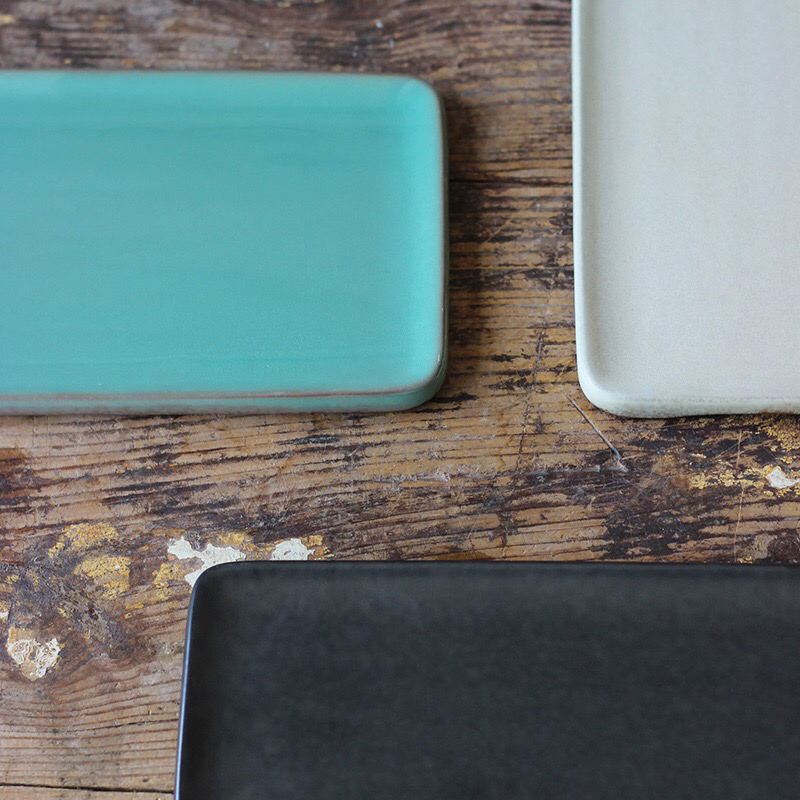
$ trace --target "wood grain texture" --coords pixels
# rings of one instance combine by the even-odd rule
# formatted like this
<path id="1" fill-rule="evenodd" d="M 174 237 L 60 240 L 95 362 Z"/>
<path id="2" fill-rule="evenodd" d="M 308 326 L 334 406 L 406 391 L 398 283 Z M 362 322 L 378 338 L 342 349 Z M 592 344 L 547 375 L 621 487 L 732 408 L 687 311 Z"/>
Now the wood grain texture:
<path id="1" fill-rule="evenodd" d="M 152 792 L 122 792 L 85 789 L 51 788 L 23 786 L 0 786 L 0 800 L 170 800 L 172 793 Z"/>
<path id="2" fill-rule="evenodd" d="M 429 79 L 446 98 L 451 154 L 451 361 L 446 385 L 434 401 L 414 411 L 392 414 L 259 416 L 0 418 L 0 797 L 76 798 L 117 797 L 153 798 L 171 791 L 185 616 L 190 590 L 187 575 L 215 560 L 245 557 L 611 559 L 795 563 L 800 559 L 800 441 L 800 425 L 794 417 L 728 417 L 652 421 L 615 419 L 589 406 L 576 384 L 572 297 L 569 46 L 568 1 L 467 0 L 319 1 L 224 0 L 123 2 L 119 0 L 0 0 L 0 67 L 326 69 L 407 72 Z"/>

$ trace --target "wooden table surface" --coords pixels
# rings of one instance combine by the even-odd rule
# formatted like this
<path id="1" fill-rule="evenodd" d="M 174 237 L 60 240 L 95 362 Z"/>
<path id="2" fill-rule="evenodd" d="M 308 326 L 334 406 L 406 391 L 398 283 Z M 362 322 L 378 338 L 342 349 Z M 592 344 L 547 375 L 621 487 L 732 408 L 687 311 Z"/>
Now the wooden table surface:
<path id="1" fill-rule="evenodd" d="M 448 381 L 436 399 L 415 411 L 391 414 L 261 416 L 0 418 L 0 800 L 150 799 L 171 797 L 184 627 L 191 582 L 203 566 L 243 558 L 383 559 L 403 558 L 610 559 L 737 562 L 800 561 L 800 424 L 791 416 L 731 417 L 638 421 L 613 418 L 588 405 L 576 383 L 572 302 L 569 1 L 565 0 L 337 0 L 57 0 L 0 0 L 0 66 L 7 68 L 347 70 L 417 74 L 431 81 L 446 98 L 451 158 L 451 355 Z"/>

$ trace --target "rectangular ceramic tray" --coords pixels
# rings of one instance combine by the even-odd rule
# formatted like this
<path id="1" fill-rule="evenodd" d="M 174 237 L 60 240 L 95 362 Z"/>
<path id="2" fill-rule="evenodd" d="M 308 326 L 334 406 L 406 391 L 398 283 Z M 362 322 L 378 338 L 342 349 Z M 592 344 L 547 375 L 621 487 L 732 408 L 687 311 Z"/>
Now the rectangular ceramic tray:
<path id="1" fill-rule="evenodd" d="M 574 0 L 573 37 L 576 314 L 578 367 L 581 384 L 590 401 L 615 413 L 637 416 L 776 411 L 800 412 L 800 192 L 800 3 L 757 0 Z"/>
<path id="2" fill-rule="evenodd" d="M 480 563 L 262 563 L 227 564 L 205 572 L 196 583 L 189 617 L 181 719 L 176 800 L 466 800 L 654 800 L 795 800 L 800 779 L 800 573 L 794 568 Z"/>
<path id="3" fill-rule="evenodd" d="M 446 311 L 445 168 L 442 111 L 436 92 L 419 80 L 397 76 L 233 73 L 41 72 L 0 72 L 0 412 L 261 410 L 400 408 L 426 400 L 438 387 L 444 375 Z"/>

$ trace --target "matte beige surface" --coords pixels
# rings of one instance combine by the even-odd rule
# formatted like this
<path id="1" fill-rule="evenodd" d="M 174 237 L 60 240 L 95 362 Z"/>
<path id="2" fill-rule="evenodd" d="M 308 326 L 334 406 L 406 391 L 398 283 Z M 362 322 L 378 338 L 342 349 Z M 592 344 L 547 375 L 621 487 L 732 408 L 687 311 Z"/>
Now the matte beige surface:
<path id="1" fill-rule="evenodd" d="M 800 3 L 773 0 L 578 0 L 573 7 L 573 67 L 575 114 L 575 242 L 578 369 L 582 387 L 592 402 L 614 413 L 637 416 L 800 410 L 800 157 L 798 153 L 800 113 Z"/>

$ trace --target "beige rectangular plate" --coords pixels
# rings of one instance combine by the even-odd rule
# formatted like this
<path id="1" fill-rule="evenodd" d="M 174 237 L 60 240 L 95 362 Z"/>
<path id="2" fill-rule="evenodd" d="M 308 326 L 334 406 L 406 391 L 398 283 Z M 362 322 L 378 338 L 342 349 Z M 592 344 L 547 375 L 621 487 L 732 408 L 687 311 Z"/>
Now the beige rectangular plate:
<path id="1" fill-rule="evenodd" d="M 576 322 L 579 378 L 586 395 L 595 404 L 618 415 L 643 416 L 800 410 L 800 3 L 770 0 L 578 0 L 573 5 Z"/>

